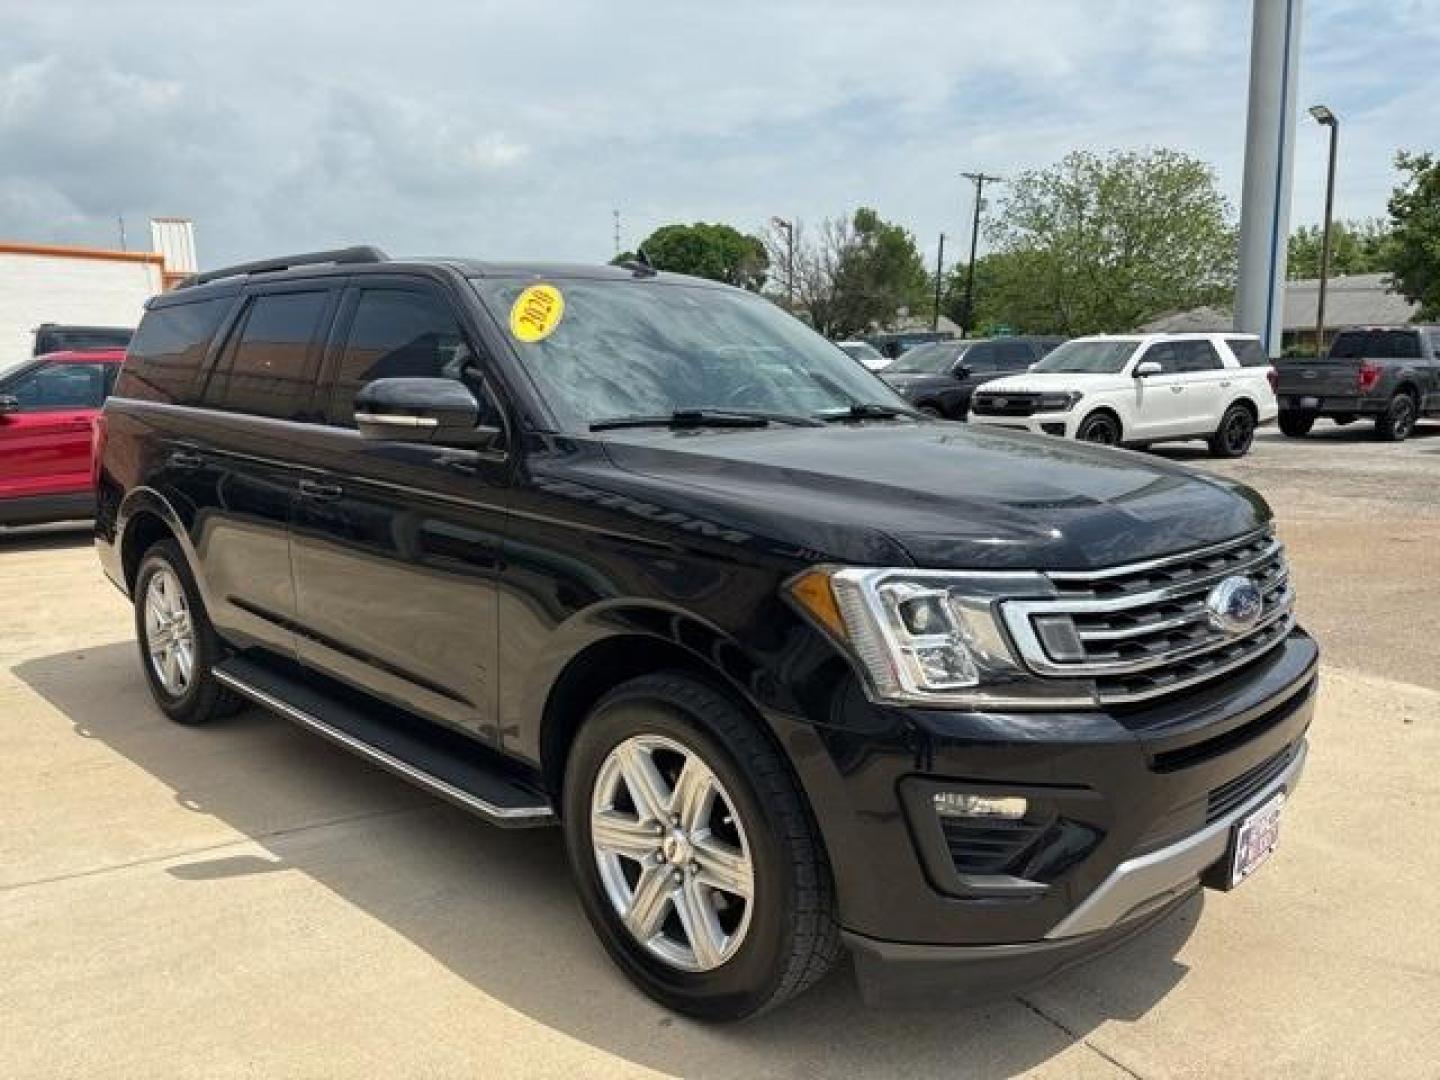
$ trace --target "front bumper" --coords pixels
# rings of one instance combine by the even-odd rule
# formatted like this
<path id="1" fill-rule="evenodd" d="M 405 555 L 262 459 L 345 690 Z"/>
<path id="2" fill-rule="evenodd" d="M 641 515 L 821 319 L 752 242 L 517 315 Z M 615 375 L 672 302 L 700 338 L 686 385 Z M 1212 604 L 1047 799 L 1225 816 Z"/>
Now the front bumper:
<path id="1" fill-rule="evenodd" d="M 1141 929 L 1153 915 L 1196 889 L 1210 868 L 1225 860 L 1233 824 L 1280 790 L 1292 790 L 1303 769 L 1317 683 L 1318 650 L 1298 627 L 1273 651 L 1214 683 L 1143 705 L 1061 713 L 987 713 L 889 708 L 873 705 L 857 689 L 836 691 L 819 718 L 786 738 L 827 845 L 840 899 L 842 923 L 864 972 L 893 963 L 932 972 L 952 961 L 960 983 L 972 964 L 989 971 L 1016 957 L 1015 977 L 1041 977 Z M 1055 826 L 1010 881 L 959 873 L 952 833 L 941 833 L 928 792 L 943 787 L 997 796 L 1021 795 L 1049 815 Z"/>
<path id="2" fill-rule="evenodd" d="M 968 418 L 971 423 L 1011 430 L 1069 438 L 1074 438 L 1079 421 L 1074 411 L 1039 413 L 1029 416 L 979 415 L 972 410 Z"/>

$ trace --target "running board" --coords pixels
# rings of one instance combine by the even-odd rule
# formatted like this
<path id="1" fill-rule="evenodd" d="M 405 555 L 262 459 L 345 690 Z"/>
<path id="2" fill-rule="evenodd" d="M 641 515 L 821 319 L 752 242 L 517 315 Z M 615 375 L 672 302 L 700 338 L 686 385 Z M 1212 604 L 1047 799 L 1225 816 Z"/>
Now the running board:
<path id="1" fill-rule="evenodd" d="M 244 658 L 232 656 L 211 669 L 217 681 L 234 692 L 298 724 L 469 811 L 503 827 L 529 827 L 553 824 L 556 818 L 549 800 L 538 790 L 507 774 L 496 754 L 468 738 L 417 719 L 399 719 L 396 710 L 345 703 L 315 690 L 301 681 Z"/>

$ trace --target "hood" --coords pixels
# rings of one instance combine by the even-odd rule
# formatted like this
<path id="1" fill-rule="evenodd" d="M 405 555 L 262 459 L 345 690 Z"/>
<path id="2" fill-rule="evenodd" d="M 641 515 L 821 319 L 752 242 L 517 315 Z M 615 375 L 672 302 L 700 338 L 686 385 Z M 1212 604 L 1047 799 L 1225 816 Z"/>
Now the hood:
<path id="1" fill-rule="evenodd" d="M 870 423 L 807 428 L 713 431 L 626 431 L 607 434 L 602 443 L 611 462 L 633 478 L 630 495 L 724 527 L 738 535 L 788 547 L 811 561 L 877 562 L 904 553 L 918 566 L 933 568 L 1093 569 L 1177 552 L 1239 536 L 1269 521 L 1270 511 L 1260 496 L 1242 485 L 1144 455 L 1037 436 L 954 424 Z"/>
<path id="2" fill-rule="evenodd" d="M 897 373 L 881 372 L 881 379 L 903 395 L 929 389 L 955 384 L 957 380 L 952 375 L 924 373 Z"/>
<path id="3" fill-rule="evenodd" d="M 1117 374 L 1033 373 L 1023 373 L 1002 377 L 984 383 L 982 389 L 986 392 L 1051 392 L 1073 390 L 1099 390 L 1102 386 L 1129 385 L 1132 381 L 1129 377 Z"/>

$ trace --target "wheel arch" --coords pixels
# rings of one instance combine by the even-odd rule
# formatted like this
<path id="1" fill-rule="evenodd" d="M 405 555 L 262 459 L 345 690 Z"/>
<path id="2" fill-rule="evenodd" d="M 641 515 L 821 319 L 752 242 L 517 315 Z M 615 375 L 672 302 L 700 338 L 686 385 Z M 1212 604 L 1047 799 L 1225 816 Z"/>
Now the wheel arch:
<path id="1" fill-rule="evenodd" d="M 143 555 L 155 542 L 166 539 L 174 540 L 180 548 L 205 602 L 209 603 L 202 577 L 198 572 L 198 557 L 182 520 L 164 496 L 150 488 L 135 488 L 124 498 L 117 517 L 117 537 L 123 583 L 127 592 L 132 594 Z"/>
<path id="2" fill-rule="evenodd" d="M 1117 445 L 1124 442 L 1126 437 L 1126 425 L 1118 410 L 1110 404 L 1101 404 L 1091 408 L 1082 418 L 1076 426 L 1076 437 L 1078 438 L 1080 430 L 1092 419 L 1101 414 L 1109 416 L 1116 424 L 1118 431 Z"/>

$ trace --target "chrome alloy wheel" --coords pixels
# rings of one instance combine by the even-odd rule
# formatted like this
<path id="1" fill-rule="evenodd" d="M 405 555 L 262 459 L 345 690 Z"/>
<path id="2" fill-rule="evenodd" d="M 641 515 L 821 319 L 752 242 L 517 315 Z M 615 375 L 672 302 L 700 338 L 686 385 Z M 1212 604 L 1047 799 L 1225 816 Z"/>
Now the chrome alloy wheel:
<path id="1" fill-rule="evenodd" d="M 175 573 L 170 568 L 162 566 L 150 576 L 146 588 L 144 607 L 145 645 L 153 671 L 164 690 L 172 696 L 181 698 L 190 687 L 194 673 L 196 643 L 190 612 L 184 591 Z"/>
<path id="2" fill-rule="evenodd" d="M 754 870 L 748 841 L 731 796 L 700 755 L 669 737 L 639 734 L 613 747 L 599 770 L 592 793 L 590 831 L 595 860 L 608 901 L 636 941 L 668 965 L 689 972 L 709 971 L 726 963 L 742 945 L 749 926 L 755 886 Z"/>

